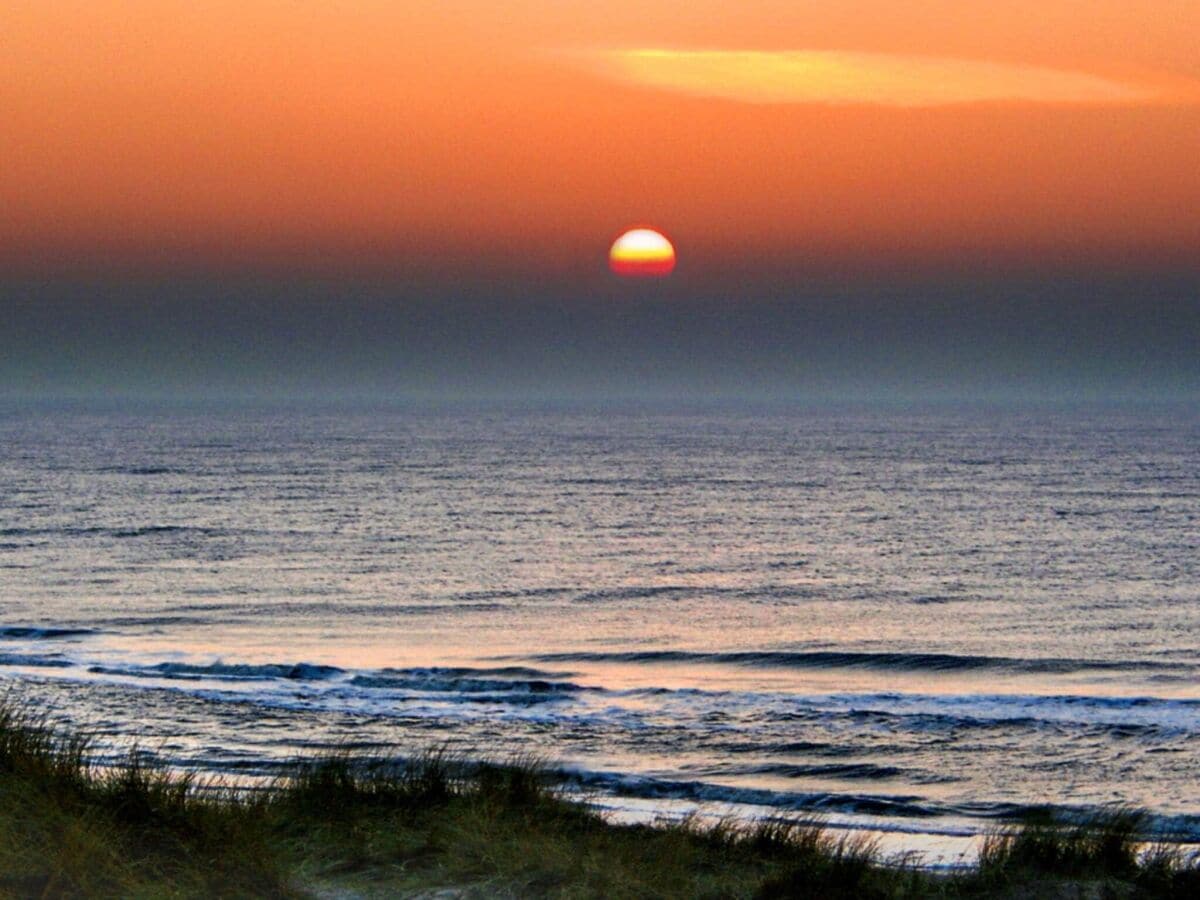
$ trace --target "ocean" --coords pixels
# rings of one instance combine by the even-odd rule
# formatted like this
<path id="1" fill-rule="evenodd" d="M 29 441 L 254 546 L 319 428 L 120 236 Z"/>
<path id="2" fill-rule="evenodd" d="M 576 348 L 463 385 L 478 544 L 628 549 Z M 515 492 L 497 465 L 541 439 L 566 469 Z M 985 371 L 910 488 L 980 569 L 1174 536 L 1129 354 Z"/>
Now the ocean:
<path id="1" fill-rule="evenodd" d="M 53 406 L 10 402 L 0 408 L 0 675 L 10 696 L 94 735 L 98 752 L 116 757 L 132 745 L 173 766 L 255 782 L 299 756 L 347 746 L 372 755 L 402 756 L 437 746 L 478 758 L 536 754 L 564 772 L 566 786 L 617 817 L 816 815 L 835 828 L 863 829 L 946 862 L 969 854 L 974 837 L 1041 806 L 1071 817 L 1114 803 L 1145 806 L 1166 838 L 1200 841 L 1200 413 L 1195 409 L 830 408 L 460 408 L 275 405 Z"/>

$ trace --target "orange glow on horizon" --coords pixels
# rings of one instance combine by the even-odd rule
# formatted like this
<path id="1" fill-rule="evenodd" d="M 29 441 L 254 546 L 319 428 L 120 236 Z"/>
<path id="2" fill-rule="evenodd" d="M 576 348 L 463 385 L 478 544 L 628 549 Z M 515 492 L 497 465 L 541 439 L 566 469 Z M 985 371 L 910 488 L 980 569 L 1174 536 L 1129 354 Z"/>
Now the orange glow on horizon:
<path id="1" fill-rule="evenodd" d="M 243 267 L 359 271 L 370 268 L 440 278 L 475 273 L 596 278 L 597 240 L 632 213 L 669 226 L 687 249 L 687 279 L 797 273 L 819 266 L 1061 265 L 1081 267 L 1123 259 L 1194 267 L 1200 245 L 1200 103 L 1199 4 L 1191 0 L 1017 0 L 983 8 L 956 0 L 867 0 L 853 4 L 798 4 L 775 0 L 598 0 L 590 4 L 456 0 L 426 4 L 372 0 L 340 5 L 306 0 L 65 0 L 0 5 L 0 210 L 0 271 Z"/>

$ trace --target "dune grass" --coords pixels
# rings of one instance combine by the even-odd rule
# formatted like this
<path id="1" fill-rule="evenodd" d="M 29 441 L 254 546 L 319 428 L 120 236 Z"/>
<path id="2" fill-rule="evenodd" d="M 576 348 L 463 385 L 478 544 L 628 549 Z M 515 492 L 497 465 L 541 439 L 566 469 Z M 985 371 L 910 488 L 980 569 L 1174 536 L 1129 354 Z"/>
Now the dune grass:
<path id="1" fill-rule="evenodd" d="M 436 750 L 399 764 L 367 760 L 344 753 L 302 763 L 267 789 L 251 791 L 162 770 L 134 751 L 122 765 L 103 767 L 92 763 L 87 742 L 9 705 L 0 705 L 0 897 L 384 897 L 455 888 L 465 897 L 857 898 L 1138 896 L 1200 897 L 1200 866 L 1166 845 L 1144 846 L 1144 819 L 1125 809 L 1073 826 L 1044 819 L 992 835 L 984 844 L 978 868 L 960 875 L 939 877 L 882 856 L 870 839 L 834 835 L 812 821 L 702 824 L 694 819 L 661 826 L 614 826 L 582 804 L 563 799 L 548 769 L 532 758 L 478 765 Z"/>
<path id="2" fill-rule="evenodd" d="M 975 882 L 993 889 L 1008 885 L 1034 882 L 1051 883 L 1056 879 L 1089 880 L 1107 885 L 1112 896 L 1121 895 L 1116 886 L 1125 885 L 1126 894 L 1175 898 L 1200 898 L 1200 859 L 1184 854 L 1176 845 L 1148 840 L 1145 813 L 1132 808 L 1116 808 L 1073 823 L 1060 823 L 1047 814 L 1032 816 L 1020 825 L 989 835 L 981 845 Z"/>

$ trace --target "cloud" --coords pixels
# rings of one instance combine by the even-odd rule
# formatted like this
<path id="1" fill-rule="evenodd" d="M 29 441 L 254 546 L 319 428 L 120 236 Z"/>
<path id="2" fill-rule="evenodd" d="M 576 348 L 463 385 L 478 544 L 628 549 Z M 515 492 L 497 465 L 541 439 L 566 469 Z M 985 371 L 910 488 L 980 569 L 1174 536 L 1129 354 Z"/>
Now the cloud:
<path id="1" fill-rule="evenodd" d="M 770 51 L 630 48 L 575 52 L 570 55 L 595 73 L 616 81 L 697 96 L 761 104 L 865 104 L 909 108 L 985 103 L 1037 104 L 1103 106 L 1200 102 L 1200 84 L 1182 79 L 1160 78 L 1120 79 L 1047 67 L 943 57 L 816 50 Z"/>

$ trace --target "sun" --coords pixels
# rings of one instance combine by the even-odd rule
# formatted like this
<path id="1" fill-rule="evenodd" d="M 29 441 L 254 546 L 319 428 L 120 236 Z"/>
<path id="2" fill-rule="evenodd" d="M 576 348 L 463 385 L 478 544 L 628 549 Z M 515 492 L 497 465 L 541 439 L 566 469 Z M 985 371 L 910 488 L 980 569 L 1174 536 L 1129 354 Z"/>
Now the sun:
<path id="1" fill-rule="evenodd" d="M 645 226 L 625 230 L 613 243 L 609 252 L 609 266 L 612 272 L 622 277 L 645 278 L 660 278 L 671 274 L 676 265 L 676 253 L 671 241 L 660 231 Z"/>

